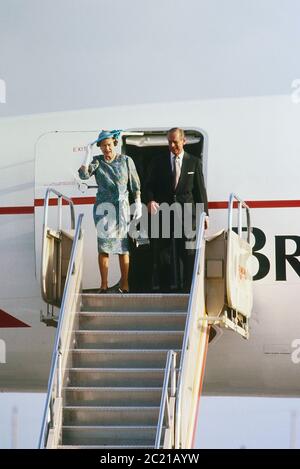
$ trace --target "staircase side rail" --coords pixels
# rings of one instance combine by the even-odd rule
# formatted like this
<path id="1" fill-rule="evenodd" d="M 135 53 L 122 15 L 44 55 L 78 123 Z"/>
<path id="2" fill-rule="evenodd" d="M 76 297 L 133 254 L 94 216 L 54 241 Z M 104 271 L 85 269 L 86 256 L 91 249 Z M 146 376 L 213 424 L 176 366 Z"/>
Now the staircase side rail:
<path id="1" fill-rule="evenodd" d="M 82 266 L 78 255 L 82 255 L 82 245 L 83 241 L 82 224 L 83 214 L 80 214 L 77 222 L 72 248 L 61 306 L 55 340 L 48 383 L 48 387 L 39 441 L 39 449 L 46 448 L 49 431 L 52 427 L 54 418 L 53 411 L 55 407 L 55 398 L 61 398 L 61 392 L 63 377 L 63 355 L 65 351 L 64 337 L 68 331 L 68 326 L 70 322 L 70 314 L 76 315 L 73 308 L 68 308 L 70 301 L 70 296 L 74 292 L 72 287 L 76 287 L 78 294 L 81 287 Z M 78 280 L 75 274 L 80 275 Z"/>
<path id="2" fill-rule="evenodd" d="M 242 220 L 242 214 L 243 208 L 244 208 L 246 212 L 247 228 L 247 241 L 250 245 L 250 238 L 252 230 L 251 224 L 250 213 L 250 209 L 249 207 L 240 197 L 233 193 L 231 193 L 229 198 L 228 211 L 228 230 L 230 231 L 232 230 L 233 220 L 233 215 L 234 203 L 236 200 L 238 207 L 238 234 L 241 238 L 242 236 L 243 223 Z"/>
<path id="3" fill-rule="evenodd" d="M 184 401 L 188 402 L 190 393 L 189 389 L 193 389 L 194 377 L 195 373 L 199 365 L 197 362 L 198 357 L 192 355 L 191 350 L 199 350 L 199 343 L 201 339 L 201 335 L 199 329 L 198 318 L 205 316 L 204 287 L 204 273 L 205 265 L 204 261 L 205 251 L 205 242 L 204 238 L 206 213 L 202 213 L 197 233 L 196 250 L 193 278 L 189 299 L 187 319 L 186 323 L 180 364 L 178 372 L 178 378 L 176 402 L 175 440 L 175 448 L 182 448 L 182 409 Z M 207 328 L 207 323 L 205 323 L 205 328 Z M 199 305 L 199 296 L 201 300 Z"/>
<path id="4" fill-rule="evenodd" d="M 44 270 L 44 257 L 45 243 L 48 226 L 48 216 L 50 201 L 50 195 L 53 194 L 58 197 L 58 231 L 60 231 L 62 227 L 62 203 L 64 199 L 70 207 L 71 230 L 75 230 L 75 215 L 74 204 L 72 200 L 55 189 L 51 187 L 49 187 L 46 192 L 44 205 L 43 226 L 42 243 L 42 247 L 41 260 L 42 258 L 41 267 L 41 278 L 42 296 L 45 302 L 47 302 L 46 290 Z"/>
<path id="5" fill-rule="evenodd" d="M 171 388 L 170 397 L 174 397 L 176 394 L 176 359 L 177 353 L 172 350 L 169 350 L 167 356 L 162 393 L 160 407 L 157 429 L 155 443 L 155 449 L 159 449 L 161 445 L 161 441 L 162 429 L 166 412 L 167 414 L 167 428 L 171 429 L 172 433 L 174 433 L 174 419 L 175 418 L 171 419 L 170 412 L 168 391 L 170 379 L 171 381 Z M 173 422 L 170 421 L 173 420 Z"/>

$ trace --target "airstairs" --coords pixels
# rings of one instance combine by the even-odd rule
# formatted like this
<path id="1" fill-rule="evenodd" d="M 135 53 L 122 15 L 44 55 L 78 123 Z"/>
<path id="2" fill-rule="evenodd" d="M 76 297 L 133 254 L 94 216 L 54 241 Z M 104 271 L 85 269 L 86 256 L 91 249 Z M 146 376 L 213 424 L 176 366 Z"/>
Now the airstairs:
<path id="1" fill-rule="evenodd" d="M 162 387 L 168 351 L 173 349 L 179 361 L 182 346 L 188 299 L 186 295 L 171 295 L 170 299 L 159 295 L 104 295 L 83 295 L 81 297 L 81 310 L 78 315 L 78 329 L 76 328 L 74 349 L 69 350 L 72 356 L 72 364 L 68 370 L 69 379 L 63 388 L 64 402 L 63 406 L 62 447 L 73 445 L 82 445 L 118 448 L 123 446 L 132 447 L 154 447 L 162 391 Z"/>
<path id="2" fill-rule="evenodd" d="M 193 448 L 200 396 L 203 381 L 208 344 L 218 328 L 224 328 L 238 333 L 246 339 L 249 335 L 248 323 L 252 305 L 251 281 L 249 262 L 251 257 L 249 209 L 243 201 L 232 195 L 229 202 L 229 227 L 207 242 L 204 237 L 205 214 L 202 215 L 197 235 L 197 245 L 193 281 L 190 294 L 95 294 L 82 292 L 82 276 L 84 235 L 82 227 L 83 214 L 79 216 L 75 227 L 73 202 L 56 191 L 49 189 L 46 194 L 43 239 L 42 270 L 42 292 L 45 302 L 50 306 L 44 321 L 51 325 L 56 323 L 57 327 L 43 421 L 38 448 Z M 50 193 L 58 197 L 58 228 L 54 230 L 47 227 Z M 62 198 L 70 205 L 71 215 L 70 230 L 61 230 Z M 235 199 L 238 207 L 238 233 L 232 230 L 232 215 Z M 247 240 L 242 237 L 242 207 L 247 210 Z M 60 307 L 58 318 L 53 315 L 52 306 Z M 207 257 L 204 250 L 210 241 L 211 247 Z M 231 287 L 227 284 L 230 277 Z"/>

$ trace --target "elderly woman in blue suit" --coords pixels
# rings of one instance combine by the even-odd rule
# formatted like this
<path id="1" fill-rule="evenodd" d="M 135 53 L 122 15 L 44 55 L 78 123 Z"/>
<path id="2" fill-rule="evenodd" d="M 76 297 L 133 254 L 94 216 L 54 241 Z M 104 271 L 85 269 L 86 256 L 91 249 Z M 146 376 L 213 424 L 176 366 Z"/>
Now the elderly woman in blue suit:
<path id="1" fill-rule="evenodd" d="M 129 259 L 129 246 L 128 233 L 130 217 L 129 204 L 129 190 L 135 201 L 135 209 L 134 218 L 139 219 L 142 214 L 140 187 L 140 181 L 133 160 L 128 156 L 117 153 L 116 148 L 120 133 L 119 129 L 112 131 L 101 131 L 96 141 L 88 147 L 88 154 L 84 164 L 80 168 L 78 172 L 81 179 L 87 179 L 94 175 L 98 186 L 95 205 L 92 211 L 97 232 L 99 269 L 101 280 L 100 293 L 107 293 L 108 283 L 109 254 L 118 254 L 121 273 L 120 287 L 119 291 L 126 294 L 129 290 L 128 283 Z M 90 160 L 91 147 L 95 142 L 103 154 L 95 156 Z"/>

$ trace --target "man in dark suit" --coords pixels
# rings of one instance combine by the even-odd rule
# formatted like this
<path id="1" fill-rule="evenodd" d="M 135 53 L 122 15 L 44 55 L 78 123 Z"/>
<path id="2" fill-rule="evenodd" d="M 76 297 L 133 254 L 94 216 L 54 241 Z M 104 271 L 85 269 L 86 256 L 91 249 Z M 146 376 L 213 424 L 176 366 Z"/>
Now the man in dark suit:
<path id="1" fill-rule="evenodd" d="M 171 128 L 167 134 L 169 147 L 169 152 L 157 160 L 149 178 L 146 190 L 149 214 L 160 217 L 159 221 L 160 227 L 158 245 L 158 272 L 160 288 L 162 292 L 172 291 L 172 285 L 178 290 L 189 292 L 192 280 L 195 252 L 195 238 L 196 222 L 202 208 L 208 214 L 208 206 L 207 197 L 200 159 L 185 152 L 184 147 L 186 142 L 184 131 L 179 128 Z M 167 207 L 171 208 L 170 227 L 165 226 L 169 219 L 162 214 Z M 180 263 L 182 263 L 183 271 L 182 280 L 180 274 Z M 208 228 L 208 216 L 206 220 L 206 228 Z"/>

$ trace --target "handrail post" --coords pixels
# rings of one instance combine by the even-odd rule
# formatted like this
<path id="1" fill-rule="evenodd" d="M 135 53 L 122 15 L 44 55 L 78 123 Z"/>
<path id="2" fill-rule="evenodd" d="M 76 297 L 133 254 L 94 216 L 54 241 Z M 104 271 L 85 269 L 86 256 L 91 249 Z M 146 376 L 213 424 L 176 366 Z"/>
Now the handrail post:
<path id="1" fill-rule="evenodd" d="M 250 236 L 252 231 L 250 215 L 250 210 L 248 206 L 246 212 L 247 220 L 247 224 L 248 230 L 247 241 L 249 245 L 250 243 Z"/>
<path id="2" fill-rule="evenodd" d="M 174 397 L 176 394 L 176 353 L 172 354 L 172 358 L 171 375 L 171 397 Z"/>
<path id="3" fill-rule="evenodd" d="M 58 197 L 58 231 L 61 231 L 62 227 L 62 199 L 61 195 L 59 196 Z"/>
<path id="4" fill-rule="evenodd" d="M 62 394 L 62 353 L 60 348 L 59 347 L 58 353 L 57 372 L 57 393 L 56 397 L 59 398 L 61 398 Z"/>
<path id="5" fill-rule="evenodd" d="M 248 205 L 239 197 L 235 194 L 231 193 L 229 198 L 228 209 L 228 231 L 232 230 L 233 220 L 233 216 L 234 200 L 236 200 L 238 204 L 238 234 L 241 238 L 242 236 L 242 208 L 245 208 L 246 212 L 247 228 L 247 241 L 250 245 L 250 237 L 252 229 L 251 226 L 250 213 L 250 209 Z"/>
<path id="6" fill-rule="evenodd" d="M 242 237 L 242 205 L 240 201 L 238 203 L 238 233 L 239 237 Z"/>
<path id="7" fill-rule="evenodd" d="M 234 198 L 235 198 L 233 193 L 231 193 L 229 198 L 228 207 L 228 230 L 230 230 L 232 229 L 233 221 L 233 202 Z"/>

